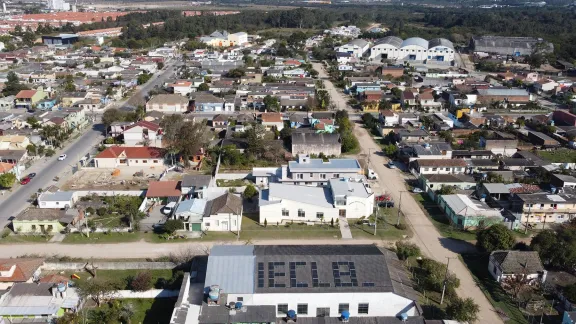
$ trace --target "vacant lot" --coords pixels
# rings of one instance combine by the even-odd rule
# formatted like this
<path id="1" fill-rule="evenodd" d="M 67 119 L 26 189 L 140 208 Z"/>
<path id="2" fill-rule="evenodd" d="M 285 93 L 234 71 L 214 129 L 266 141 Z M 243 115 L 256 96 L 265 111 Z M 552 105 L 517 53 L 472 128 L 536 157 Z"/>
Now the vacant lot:
<path id="1" fill-rule="evenodd" d="M 537 151 L 537 155 L 553 163 L 572 163 L 576 162 L 576 150 L 562 149 L 552 151 Z"/>

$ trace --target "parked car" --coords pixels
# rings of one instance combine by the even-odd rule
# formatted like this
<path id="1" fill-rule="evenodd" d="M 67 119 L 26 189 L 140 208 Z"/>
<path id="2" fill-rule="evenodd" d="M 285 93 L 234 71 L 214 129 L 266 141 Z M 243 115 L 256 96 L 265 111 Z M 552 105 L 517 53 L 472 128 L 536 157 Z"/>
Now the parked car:
<path id="1" fill-rule="evenodd" d="M 390 169 L 395 169 L 396 167 L 393 161 L 389 161 L 387 165 Z"/>
<path id="2" fill-rule="evenodd" d="M 63 154 L 59 156 L 58 159 L 60 161 L 61 161 L 65 160 L 67 156 L 66 154 Z"/>
<path id="3" fill-rule="evenodd" d="M 166 215 L 170 215 L 176 206 L 176 202 L 170 202 L 162 208 L 162 213 Z"/>
<path id="4" fill-rule="evenodd" d="M 23 177 L 25 178 L 21 179 L 20 183 L 21 185 L 25 185 L 29 183 L 31 180 L 31 178 L 27 177 Z"/>
<path id="5" fill-rule="evenodd" d="M 382 201 L 378 203 L 378 206 L 381 207 L 391 208 L 394 207 L 394 201 Z"/>
<path id="6" fill-rule="evenodd" d="M 417 187 L 414 187 L 412 190 L 413 193 L 422 193 L 423 191 L 423 190 Z"/>
<path id="7" fill-rule="evenodd" d="M 29 173 L 27 177 L 30 178 L 34 178 L 36 175 L 36 173 L 30 173 L 30 175 Z"/>
<path id="8" fill-rule="evenodd" d="M 377 180 L 378 178 L 378 176 L 374 170 L 370 169 L 368 169 L 368 179 L 373 180 Z"/>

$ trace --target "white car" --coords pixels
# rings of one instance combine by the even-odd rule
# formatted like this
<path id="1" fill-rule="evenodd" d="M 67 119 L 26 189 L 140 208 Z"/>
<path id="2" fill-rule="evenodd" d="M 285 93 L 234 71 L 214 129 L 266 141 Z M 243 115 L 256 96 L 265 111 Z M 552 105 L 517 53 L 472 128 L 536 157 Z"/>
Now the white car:
<path id="1" fill-rule="evenodd" d="M 423 191 L 422 189 L 415 187 L 414 187 L 412 191 L 414 193 L 422 193 Z"/>
<path id="2" fill-rule="evenodd" d="M 67 156 L 66 154 L 63 154 L 59 156 L 58 159 L 60 161 L 61 161 L 65 160 Z"/>
<path id="3" fill-rule="evenodd" d="M 170 215 L 176 206 L 176 202 L 170 202 L 162 208 L 162 213 L 166 215 Z"/>

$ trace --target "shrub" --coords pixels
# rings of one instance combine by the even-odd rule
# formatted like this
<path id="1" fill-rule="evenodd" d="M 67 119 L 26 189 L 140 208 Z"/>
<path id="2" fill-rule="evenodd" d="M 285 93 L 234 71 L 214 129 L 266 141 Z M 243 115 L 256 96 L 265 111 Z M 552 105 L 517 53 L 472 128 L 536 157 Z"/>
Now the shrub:
<path id="1" fill-rule="evenodd" d="M 510 250 L 515 243 L 515 239 L 512 231 L 502 224 L 495 224 L 488 228 L 478 231 L 476 236 L 477 238 L 477 242 L 476 244 L 479 249 L 488 252 L 492 252 L 496 250 Z"/>
<path id="2" fill-rule="evenodd" d="M 164 229 L 168 234 L 172 234 L 176 231 L 182 229 L 183 229 L 184 224 L 183 224 L 182 220 L 176 220 L 170 219 L 172 220 L 167 220 L 164 225 Z"/>
<path id="3" fill-rule="evenodd" d="M 407 229 L 407 225 L 402 223 L 398 224 L 394 226 L 399 230 L 405 230 Z"/>
<path id="4" fill-rule="evenodd" d="M 132 290 L 137 291 L 146 291 L 152 288 L 153 287 L 152 280 L 152 276 L 150 271 L 142 271 L 144 272 L 139 272 L 133 279 L 130 284 Z"/>
<path id="5" fill-rule="evenodd" d="M 94 215 L 95 211 L 93 207 L 89 207 L 87 208 L 86 208 L 85 212 L 91 215 Z"/>
<path id="6" fill-rule="evenodd" d="M 409 258 L 410 257 L 416 257 L 421 255 L 421 252 L 419 247 L 414 244 L 408 242 L 402 241 L 397 241 L 396 244 L 396 251 L 397 255 L 400 260 L 405 260 Z"/>
<path id="7" fill-rule="evenodd" d="M 96 212 L 98 216 L 103 216 L 107 213 L 107 209 L 105 207 L 102 207 L 98 208 Z"/>

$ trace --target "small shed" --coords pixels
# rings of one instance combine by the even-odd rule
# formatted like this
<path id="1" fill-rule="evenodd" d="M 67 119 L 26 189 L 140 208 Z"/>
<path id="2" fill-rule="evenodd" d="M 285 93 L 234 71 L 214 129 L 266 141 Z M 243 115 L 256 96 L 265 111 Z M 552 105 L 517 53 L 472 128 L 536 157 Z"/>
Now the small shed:
<path id="1" fill-rule="evenodd" d="M 188 231 L 193 231 L 198 232 L 202 231 L 202 220 L 206 209 L 207 201 L 203 199 L 192 199 L 190 200 L 182 201 L 177 207 L 173 218 L 182 220 L 184 223 L 184 229 Z"/>
<path id="2" fill-rule="evenodd" d="M 156 200 L 160 200 L 168 202 L 177 202 L 182 194 L 180 185 L 180 181 L 150 181 L 148 189 L 146 193 L 146 198 Z"/>

